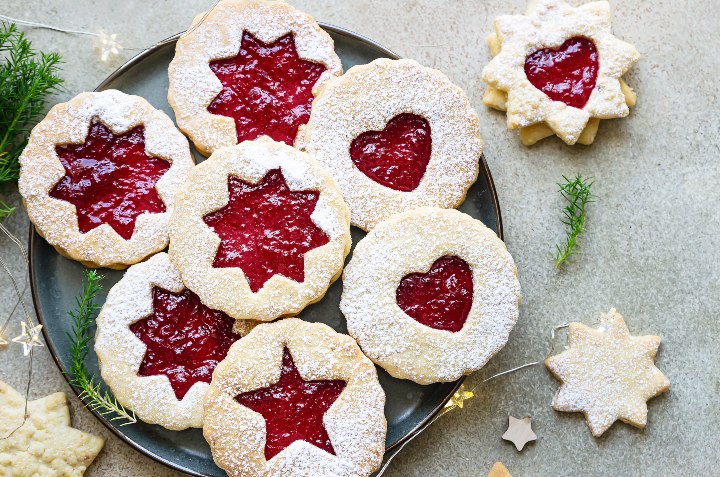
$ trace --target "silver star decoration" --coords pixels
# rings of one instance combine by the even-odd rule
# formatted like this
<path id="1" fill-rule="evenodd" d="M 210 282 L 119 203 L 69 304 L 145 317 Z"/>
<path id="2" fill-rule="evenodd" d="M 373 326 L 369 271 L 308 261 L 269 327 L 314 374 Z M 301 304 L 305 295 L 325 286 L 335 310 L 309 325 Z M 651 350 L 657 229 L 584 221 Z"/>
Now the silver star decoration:
<path id="1" fill-rule="evenodd" d="M 537 439 L 537 435 L 532 431 L 531 424 L 531 417 L 526 417 L 522 419 L 518 419 L 508 414 L 509 422 L 507 431 L 503 434 L 502 438 L 513 443 L 518 451 L 522 451 L 526 444 Z"/>
<path id="2" fill-rule="evenodd" d="M 44 346 L 40 338 L 40 333 L 43 325 L 28 326 L 28 324 L 24 321 L 21 323 L 22 327 L 22 334 L 12 339 L 12 342 L 23 344 L 23 351 L 25 356 L 29 355 L 33 347 L 38 346 Z"/>

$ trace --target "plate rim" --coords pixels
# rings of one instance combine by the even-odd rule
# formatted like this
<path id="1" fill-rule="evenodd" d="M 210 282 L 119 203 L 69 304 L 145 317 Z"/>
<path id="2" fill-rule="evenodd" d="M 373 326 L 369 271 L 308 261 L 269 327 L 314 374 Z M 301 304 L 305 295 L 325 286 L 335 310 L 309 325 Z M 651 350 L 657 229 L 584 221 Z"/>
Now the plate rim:
<path id="1" fill-rule="evenodd" d="M 70 378 L 64 365 L 60 362 L 58 350 L 47 333 L 46 321 L 39 303 L 33 263 L 35 254 L 34 249 L 35 241 L 40 237 L 32 223 L 29 225 L 28 254 L 29 259 L 28 270 L 33 306 L 39 322 L 42 326 L 42 333 L 51 356 L 61 374 L 72 391 L 95 418 L 117 437 L 135 450 L 149 458 L 172 469 L 197 477 L 206 477 L 207 474 L 199 473 L 167 459 L 155 453 L 129 437 L 112 424 L 110 420 L 95 410 L 85 406 L 78 390 L 70 384 Z M 93 91 L 102 91 L 113 81 L 144 59 L 167 45 L 175 42 L 185 32 L 179 32 L 143 50 L 120 66 L 107 76 Z M 466 377 L 461 377 L 444 400 L 424 419 L 401 438 L 385 449 L 385 457 L 396 448 L 398 453 L 402 447 L 432 423 L 464 381 Z M 346 28 L 323 22 L 316 22 L 324 30 L 365 43 L 379 50 L 390 59 L 401 59 L 397 53 L 369 38 Z M 487 180 L 488 188 L 495 211 L 496 219 L 497 236 L 504 241 L 504 234 L 500 204 L 493 178 L 483 152 L 478 163 Z"/>

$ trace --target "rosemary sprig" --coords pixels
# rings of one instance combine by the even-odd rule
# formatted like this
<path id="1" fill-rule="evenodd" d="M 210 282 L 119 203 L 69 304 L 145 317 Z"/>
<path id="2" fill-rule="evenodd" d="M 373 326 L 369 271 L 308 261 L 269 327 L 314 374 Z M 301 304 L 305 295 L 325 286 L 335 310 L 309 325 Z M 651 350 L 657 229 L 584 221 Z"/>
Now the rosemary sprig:
<path id="1" fill-rule="evenodd" d="M 73 327 L 71 332 L 66 334 L 71 342 L 70 352 L 71 362 L 69 375 L 71 379 L 70 384 L 81 391 L 79 396 L 86 406 L 104 416 L 110 416 L 109 420 L 126 420 L 121 425 L 131 424 L 137 422 L 134 412 L 126 410 L 108 391 L 103 391 L 99 383 L 95 381 L 95 377 L 89 374 L 84 364 L 88 353 L 88 347 L 91 336 L 90 329 L 100 308 L 95 299 L 103 290 L 101 283 L 103 276 L 97 274 L 96 270 L 87 270 L 84 277 L 82 293 L 76 297 L 76 309 L 68 312 L 73 321 Z"/>
<path id="2" fill-rule="evenodd" d="M 566 226 L 567 236 L 565 242 L 561 245 L 556 245 L 556 253 L 554 258 L 556 270 L 566 262 L 570 256 L 576 253 L 579 246 L 578 239 L 585 232 L 586 208 L 588 203 L 594 202 L 595 198 L 590 190 L 594 182 L 589 179 L 585 179 L 579 174 L 572 180 L 563 175 L 564 184 L 558 184 L 560 192 L 568 204 L 563 210 L 564 217 L 562 221 Z"/>
<path id="3" fill-rule="evenodd" d="M 44 108 L 46 98 L 58 89 L 64 80 L 57 76 L 61 59 L 57 53 L 36 52 L 32 47 L 31 43 L 13 23 L 0 22 L 0 184 L 17 180 L 19 173 L 19 157 L 28 140 L 30 129 Z"/>

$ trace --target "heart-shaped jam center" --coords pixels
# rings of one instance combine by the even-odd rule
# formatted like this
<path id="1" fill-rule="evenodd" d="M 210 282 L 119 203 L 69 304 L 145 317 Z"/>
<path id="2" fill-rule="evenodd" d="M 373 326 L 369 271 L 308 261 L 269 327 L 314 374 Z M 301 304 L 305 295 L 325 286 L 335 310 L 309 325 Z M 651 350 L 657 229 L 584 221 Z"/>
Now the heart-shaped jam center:
<path id="1" fill-rule="evenodd" d="M 471 269 L 465 260 L 456 256 L 443 256 L 435 261 L 427 273 L 414 273 L 406 275 L 401 281 L 396 291 L 396 300 L 399 307 L 408 315 L 420 323 L 435 329 L 456 332 L 460 331 L 464 325 L 473 302 L 473 279 Z"/>
<path id="2" fill-rule="evenodd" d="M 405 113 L 396 116 L 390 120 L 382 131 L 368 131 L 357 136 L 352 142 L 350 148 L 350 156 L 356 167 L 366 175 L 378 183 L 395 190 L 407 192 L 416 189 L 420 183 L 426 170 L 431 154 L 432 145 L 430 124 L 424 117 L 409 113 Z"/>
<path id="3" fill-rule="evenodd" d="M 301 440 L 314 445 L 334 455 L 335 452 L 323 422 L 323 416 L 346 387 L 346 382 L 341 380 L 323 380 L 307 381 L 302 378 L 294 364 L 291 354 L 286 347 L 284 351 L 280 378 L 278 382 L 268 387 L 240 394 L 235 399 L 241 404 L 262 415 L 265 420 L 266 430 L 265 458 L 269 460 L 295 441 Z"/>
<path id="4" fill-rule="evenodd" d="M 156 183 L 170 167 L 169 161 L 148 155 L 145 150 L 144 127 L 138 126 L 122 134 L 116 135 L 102 123 L 93 122 L 83 144 L 56 146 L 56 153 L 66 173 L 49 193 L 51 197 L 69 202 L 76 207 L 79 231 L 84 234 L 106 222 L 123 238 L 129 241 L 134 231 L 136 218 L 143 213 L 164 213 L 166 208 L 155 187 Z"/>
<path id="5" fill-rule="evenodd" d="M 229 201 L 225 207 L 204 216 L 203 220 L 221 239 L 213 264 L 215 268 L 238 267 L 242 269 L 253 293 L 257 292 L 276 273 L 298 282 L 304 282 L 304 255 L 308 251 L 329 243 L 329 237 L 310 219 L 319 198 L 319 192 L 311 190 L 290 190 L 280 169 L 268 171 L 265 177 L 256 184 L 250 184 L 232 176 L 228 178 Z"/>
<path id="6" fill-rule="evenodd" d="M 224 359 L 230 347 L 241 336 L 233 332 L 234 320 L 223 312 L 211 309 L 202 304 L 198 296 L 186 289 L 179 293 L 174 293 L 158 287 L 153 287 L 153 311 L 150 316 L 132 324 L 129 329 L 148 347 L 137 373 L 141 376 L 164 375 L 168 377 L 177 399 L 182 400 L 191 387 L 197 382 L 210 383 L 213 371 L 218 363 Z"/>
<path id="7" fill-rule="evenodd" d="M 524 70 L 528 79 L 536 88 L 542 91 L 552 100 L 562 102 L 571 107 L 582 108 L 586 105 L 596 84 L 599 65 L 598 53 L 594 44 L 590 39 L 583 37 L 574 37 L 567 40 L 559 47 L 555 49 L 539 49 L 526 58 Z"/>
<path id="8" fill-rule="evenodd" d="M 244 32 L 239 53 L 235 56 L 210 62 L 210 68 L 223 85 L 222 90 L 207 108 L 209 113 L 232 117 L 236 126 L 237 141 L 251 140 L 266 134 L 276 141 L 292 145 L 299 126 L 308 122 L 313 99 L 312 88 L 325 70 L 325 66 L 298 58 L 293 34 L 288 34 L 269 44 L 261 42 L 248 32 Z"/>

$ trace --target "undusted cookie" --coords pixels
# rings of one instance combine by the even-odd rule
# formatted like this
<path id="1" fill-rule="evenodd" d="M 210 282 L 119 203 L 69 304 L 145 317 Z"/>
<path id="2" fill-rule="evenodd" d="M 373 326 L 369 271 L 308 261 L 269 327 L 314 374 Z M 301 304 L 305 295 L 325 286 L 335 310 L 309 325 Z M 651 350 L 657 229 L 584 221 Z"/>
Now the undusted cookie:
<path id="1" fill-rule="evenodd" d="M 3 439 L 22 422 L 25 405 L 25 399 L 10 386 L 0 381 L 0 475 L 23 477 L 31 476 L 48 477 L 80 477 L 102 449 L 105 441 L 101 438 L 72 428 L 67 398 L 64 393 L 59 392 L 28 403 L 28 418 L 24 425 L 13 433 L 8 439 Z"/>
<path id="2" fill-rule="evenodd" d="M 547 359 L 544 364 L 563 383 L 553 400 L 553 408 L 559 411 L 584 413 L 593 436 L 599 437 L 618 419 L 639 428 L 644 428 L 647 420 L 647 400 L 669 389 L 669 381 L 653 363 L 661 340 L 659 336 L 631 336 L 623 318 L 614 308 L 602 316 L 600 328 L 594 329 L 580 323 L 570 323 L 568 334 L 568 350 Z"/>

